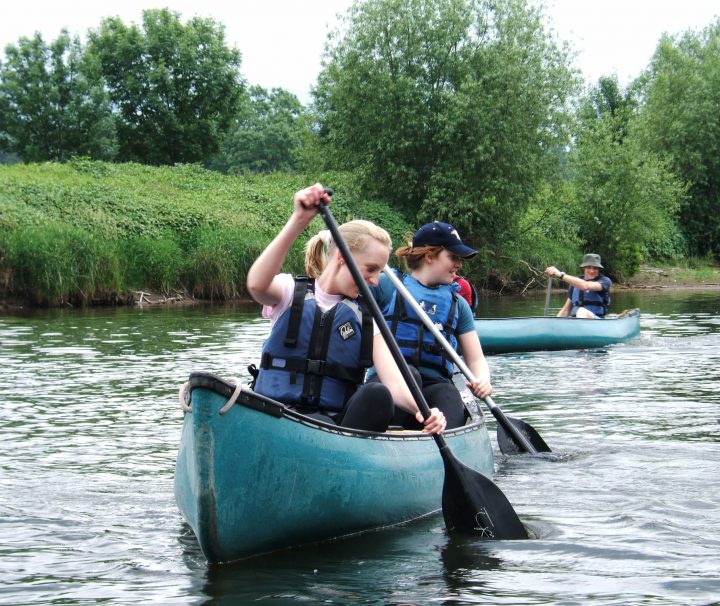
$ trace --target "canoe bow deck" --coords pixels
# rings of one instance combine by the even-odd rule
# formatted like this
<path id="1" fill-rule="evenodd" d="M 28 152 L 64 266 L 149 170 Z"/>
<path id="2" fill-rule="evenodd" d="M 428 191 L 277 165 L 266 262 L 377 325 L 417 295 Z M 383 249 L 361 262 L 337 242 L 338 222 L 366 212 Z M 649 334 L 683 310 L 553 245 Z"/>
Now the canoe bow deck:
<path id="1" fill-rule="evenodd" d="M 598 348 L 632 339 L 640 334 L 640 312 L 635 308 L 615 317 L 599 320 L 549 316 L 518 317 L 504 318 L 475 318 L 475 325 L 484 353 L 490 354 L 544 350 L 556 350 Z"/>
<path id="2" fill-rule="evenodd" d="M 175 473 L 175 496 L 180 511 L 193 530 L 207 560 L 212 563 L 235 560 L 282 549 L 396 525 L 439 511 L 445 470 L 434 439 L 420 432 L 363 432 L 317 422 L 245 388 L 225 414 L 219 413 L 235 390 L 235 385 L 209 373 L 193 373 L 188 383 L 192 411 L 185 414 Z M 483 416 L 463 428 L 446 431 L 445 437 L 455 456 L 468 466 L 492 478 L 494 456 Z"/>

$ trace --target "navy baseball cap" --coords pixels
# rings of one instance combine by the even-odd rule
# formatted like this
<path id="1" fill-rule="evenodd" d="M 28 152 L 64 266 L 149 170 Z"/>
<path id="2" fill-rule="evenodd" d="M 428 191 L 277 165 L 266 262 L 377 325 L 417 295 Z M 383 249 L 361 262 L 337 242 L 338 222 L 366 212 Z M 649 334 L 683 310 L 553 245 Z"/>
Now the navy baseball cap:
<path id="1" fill-rule="evenodd" d="M 441 246 L 453 253 L 463 258 L 469 258 L 476 254 L 476 250 L 464 244 L 457 230 L 451 224 L 440 222 L 434 222 L 423 225 L 413 236 L 412 243 L 412 247 L 429 246 Z"/>

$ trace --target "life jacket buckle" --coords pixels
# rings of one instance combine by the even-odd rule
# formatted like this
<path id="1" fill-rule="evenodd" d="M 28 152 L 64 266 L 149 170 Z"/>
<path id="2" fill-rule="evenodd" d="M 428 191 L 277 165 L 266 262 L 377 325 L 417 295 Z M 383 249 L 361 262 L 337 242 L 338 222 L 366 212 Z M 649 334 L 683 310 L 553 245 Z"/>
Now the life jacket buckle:
<path id="1" fill-rule="evenodd" d="M 324 375 L 325 371 L 326 361 L 322 360 L 318 360 L 308 359 L 306 363 L 306 374 L 320 375 Z"/>

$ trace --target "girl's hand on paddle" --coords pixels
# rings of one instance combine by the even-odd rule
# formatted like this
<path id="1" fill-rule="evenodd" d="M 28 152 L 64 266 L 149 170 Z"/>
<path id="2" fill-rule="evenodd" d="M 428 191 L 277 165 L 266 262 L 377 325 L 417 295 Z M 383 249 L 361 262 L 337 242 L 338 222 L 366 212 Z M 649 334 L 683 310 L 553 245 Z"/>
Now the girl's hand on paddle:
<path id="1" fill-rule="evenodd" d="M 322 184 L 317 183 L 295 193 L 294 200 L 294 213 L 297 219 L 308 225 L 318 212 L 318 206 L 322 201 L 330 205 L 331 199 Z"/>
<path id="2" fill-rule="evenodd" d="M 422 414 L 419 410 L 416 414 L 416 420 L 419 422 L 424 424 L 424 432 L 432 434 L 442 434 L 446 427 L 447 423 L 445 416 L 438 408 L 430 408 L 430 416 L 424 421 Z"/>
<path id="3" fill-rule="evenodd" d="M 477 398 L 483 399 L 484 397 L 492 395 L 493 389 L 489 379 L 487 378 L 477 378 L 475 382 L 467 382 L 466 384 L 467 386 Z"/>

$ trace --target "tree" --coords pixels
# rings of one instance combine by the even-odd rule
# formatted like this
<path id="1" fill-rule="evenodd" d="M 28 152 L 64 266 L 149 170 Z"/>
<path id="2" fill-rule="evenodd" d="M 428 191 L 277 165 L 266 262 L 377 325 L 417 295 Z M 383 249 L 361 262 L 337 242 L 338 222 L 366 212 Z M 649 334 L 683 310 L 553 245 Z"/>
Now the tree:
<path id="1" fill-rule="evenodd" d="M 294 94 L 280 88 L 275 88 L 269 91 L 259 86 L 253 86 L 250 91 L 250 100 L 240 111 L 234 127 L 227 135 L 218 154 L 209 164 L 209 168 L 228 173 L 288 171 L 295 170 L 298 153 L 304 142 L 306 133 L 310 128 L 309 119 L 302 105 Z"/>
<path id="2" fill-rule="evenodd" d="M 680 210 L 680 224 L 688 242 L 691 254 L 720 256 L 720 110 L 720 18 L 715 23 L 698 33 L 690 31 L 677 38 L 663 36 L 656 50 L 645 78 L 645 104 L 640 116 L 644 144 L 650 149 L 669 158 L 673 171 L 689 185 L 688 194 Z"/>
<path id="3" fill-rule="evenodd" d="M 143 11 L 142 29 L 133 24 L 128 27 L 118 18 L 105 18 L 98 29 L 89 31 L 87 52 L 96 60 L 116 109 L 120 160 L 157 164 L 202 161 L 217 150 L 224 132 L 231 126 L 244 90 L 244 83 L 238 74 L 241 58 L 239 51 L 226 47 L 223 27 L 211 19 L 193 18 L 184 26 L 180 21 L 179 14 L 164 9 Z"/>
<path id="4" fill-rule="evenodd" d="M 652 253 L 677 252 L 676 214 L 684 195 L 684 188 L 663 159 L 645 148 L 636 134 L 634 108 L 639 106 L 633 90 L 622 92 L 615 78 L 602 78 L 581 105 L 579 127 L 575 147 L 571 155 L 571 165 L 575 198 L 574 205 L 578 226 L 578 234 L 584 245 L 584 250 L 602 254 L 608 273 L 618 278 L 630 276 L 638 270 L 640 261 Z"/>
<path id="5" fill-rule="evenodd" d="M 639 92 L 636 84 L 632 84 L 626 91 L 622 91 L 616 76 L 599 78 L 597 86 L 593 87 L 582 101 L 578 112 L 580 121 L 587 126 L 596 121 L 611 120 L 613 124 L 614 140 L 620 144 L 627 135 L 629 123 L 639 106 Z"/>
<path id="6" fill-rule="evenodd" d="M 77 37 L 71 39 L 65 29 L 51 45 L 46 44 L 38 32 L 33 38 L 22 37 L 16 45 L 6 46 L 6 61 L 0 68 L 0 143 L 2 150 L 17 153 L 24 161 L 65 160 L 74 155 L 83 155 L 98 159 L 112 159 L 117 151 L 115 131 L 109 100 L 100 83 L 93 79 L 90 66 L 84 59 L 81 45 Z"/>
<path id="7" fill-rule="evenodd" d="M 360 171 L 369 195 L 380 196 L 419 212 L 422 219 L 446 218 L 455 222 L 477 245 L 488 244 L 501 246 L 500 237 L 512 229 L 540 181 L 557 173 L 559 151 L 568 141 L 569 101 L 579 82 L 567 66 L 567 50 L 558 46 L 542 28 L 539 12 L 519 0 L 369 0 L 351 7 L 343 36 L 332 40 L 326 51 L 326 63 L 313 93 L 323 136 L 336 166 Z"/>

